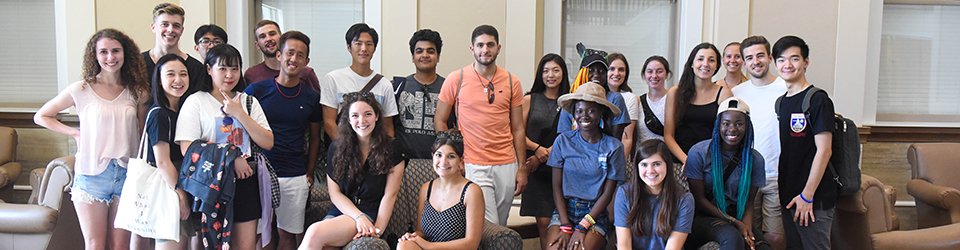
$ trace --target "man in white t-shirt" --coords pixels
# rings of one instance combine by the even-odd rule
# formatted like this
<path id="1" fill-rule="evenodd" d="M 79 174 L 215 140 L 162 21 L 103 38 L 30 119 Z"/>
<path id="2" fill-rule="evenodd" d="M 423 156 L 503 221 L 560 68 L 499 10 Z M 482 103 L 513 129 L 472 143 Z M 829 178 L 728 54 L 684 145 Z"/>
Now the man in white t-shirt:
<path id="1" fill-rule="evenodd" d="M 751 108 L 751 118 L 754 126 L 755 136 L 754 148 L 762 155 L 765 161 L 765 167 L 766 184 L 760 191 L 763 198 L 763 226 L 764 236 L 771 246 L 782 248 L 785 242 L 783 224 L 781 220 L 781 210 L 778 187 L 778 169 L 781 150 L 779 128 L 779 124 L 774 106 L 777 98 L 787 92 L 786 84 L 783 79 L 770 74 L 769 67 L 772 60 L 770 54 L 770 43 L 762 36 L 751 36 L 741 42 L 741 52 L 750 80 L 738 85 L 732 89 L 735 96 L 745 101 Z"/>
<path id="2" fill-rule="evenodd" d="M 378 74 L 371 69 L 370 63 L 376 49 L 378 38 L 377 32 L 364 23 L 357 23 L 349 28 L 345 37 L 347 45 L 347 49 L 352 55 L 352 66 L 331 71 L 321 80 L 321 97 L 320 102 L 323 106 L 323 129 L 332 139 L 336 139 L 338 128 L 336 124 L 337 116 L 343 94 L 362 90 L 366 84 Z M 392 85 L 387 78 L 383 76 L 370 90 L 381 104 L 383 120 L 382 124 L 390 136 L 394 137 L 394 131 L 392 119 L 399 113 Z"/>

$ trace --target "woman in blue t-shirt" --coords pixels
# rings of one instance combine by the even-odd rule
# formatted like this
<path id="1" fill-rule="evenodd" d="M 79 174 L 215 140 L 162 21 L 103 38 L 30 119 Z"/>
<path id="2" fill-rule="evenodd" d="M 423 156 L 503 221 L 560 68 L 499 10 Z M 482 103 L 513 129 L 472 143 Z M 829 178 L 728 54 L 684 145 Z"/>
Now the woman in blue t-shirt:
<path id="1" fill-rule="evenodd" d="M 633 157 L 640 160 L 634 173 L 630 177 L 630 182 L 619 188 L 615 200 L 615 223 L 617 234 L 617 245 L 619 250 L 632 249 L 639 249 L 658 250 L 669 249 L 673 250 L 682 248 L 691 229 L 694 213 L 694 200 L 692 194 L 683 190 L 672 168 L 672 155 L 664 142 L 658 139 L 652 139 L 641 142 Z"/>
<path id="2" fill-rule="evenodd" d="M 683 173 L 688 179 L 689 187 L 696 202 L 696 213 L 693 221 L 692 232 L 687 243 L 688 247 L 697 247 L 710 241 L 714 241 L 720 244 L 720 249 L 742 250 L 746 248 L 755 249 L 770 249 L 769 244 L 763 239 L 763 235 L 753 222 L 754 199 L 759 188 L 765 185 L 764 161 L 760 153 L 753 149 L 754 135 L 752 122 L 749 117 L 749 106 L 739 98 L 731 97 L 720 103 L 714 128 L 711 139 L 702 141 L 692 146 Z"/>
<path id="3" fill-rule="evenodd" d="M 622 145 L 617 138 L 605 134 L 601 131 L 600 124 L 603 119 L 619 115 L 622 111 L 612 103 L 606 100 L 604 88 L 595 82 L 589 82 L 579 86 L 575 93 L 563 95 L 559 99 L 560 106 L 566 111 L 572 114 L 579 125 L 579 129 L 565 132 L 556 138 L 546 164 L 553 167 L 553 195 L 556 208 L 548 228 L 547 237 L 550 249 L 566 249 L 570 247 L 577 249 L 602 249 L 606 244 L 606 236 L 610 229 L 610 224 L 606 208 L 612 200 L 617 181 L 624 179 L 625 158 Z"/>

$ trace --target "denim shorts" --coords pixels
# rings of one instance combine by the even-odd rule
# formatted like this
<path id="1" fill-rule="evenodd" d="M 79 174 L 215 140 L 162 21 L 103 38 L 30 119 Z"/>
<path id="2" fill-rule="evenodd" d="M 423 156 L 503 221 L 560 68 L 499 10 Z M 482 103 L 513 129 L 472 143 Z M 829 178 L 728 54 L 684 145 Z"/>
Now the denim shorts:
<path id="1" fill-rule="evenodd" d="M 113 197 L 119 198 L 126 178 L 127 169 L 120 166 L 117 159 L 111 159 L 104 171 L 96 175 L 90 175 L 76 174 L 74 178 L 74 183 L 71 189 L 71 194 L 73 202 L 81 202 L 91 204 L 96 201 L 101 202 L 110 203 Z"/>
<path id="2" fill-rule="evenodd" d="M 566 207 L 568 220 L 573 224 L 579 223 L 590 211 L 594 207 L 596 203 L 595 201 L 588 201 L 575 198 L 568 198 Z M 594 218 L 596 222 L 592 228 L 605 237 L 607 232 L 610 228 L 610 222 L 606 207 L 604 208 L 602 213 Z M 554 210 L 549 226 L 558 226 L 562 224 L 557 210 Z"/>

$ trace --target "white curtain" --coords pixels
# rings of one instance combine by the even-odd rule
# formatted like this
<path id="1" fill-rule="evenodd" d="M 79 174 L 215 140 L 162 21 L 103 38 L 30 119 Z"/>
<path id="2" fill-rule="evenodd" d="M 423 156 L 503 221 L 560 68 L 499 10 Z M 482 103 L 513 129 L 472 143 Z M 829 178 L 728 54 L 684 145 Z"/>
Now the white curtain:
<path id="1" fill-rule="evenodd" d="M 56 53 L 56 38 L 53 0 L 6 0 L 0 2 L 0 23 L 4 24 L 0 28 L 7 37 L 0 42 L 0 87 L 0 103 L 43 103 L 52 98 L 58 93 Z M 69 77 L 73 79 L 81 79 L 78 75 Z M 74 46 L 85 46 L 85 44 L 75 44 Z"/>

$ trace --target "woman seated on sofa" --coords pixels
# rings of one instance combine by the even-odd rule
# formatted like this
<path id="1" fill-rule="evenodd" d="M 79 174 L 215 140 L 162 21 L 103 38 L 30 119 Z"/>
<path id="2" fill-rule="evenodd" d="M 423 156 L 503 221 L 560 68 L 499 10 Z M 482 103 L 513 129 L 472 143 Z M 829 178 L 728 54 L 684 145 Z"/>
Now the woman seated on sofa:
<path id="1" fill-rule="evenodd" d="M 343 110 L 339 117 L 337 139 L 330 146 L 328 153 L 327 180 L 330 198 L 335 207 L 331 209 L 323 220 L 310 226 L 304 236 L 304 240 L 299 249 L 324 249 L 332 247 L 342 247 L 354 239 L 367 236 L 380 237 L 380 233 L 385 229 L 392 215 L 404 172 L 404 163 L 396 141 L 389 137 L 383 127 L 382 110 L 379 103 L 371 92 L 354 92 L 343 95 Z"/>
<path id="2" fill-rule="evenodd" d="M 406 233 L 399 241 L 397 249 L 477 249 L 483 232 L 484 218 L 484 202 L 480 187 L 464 177 L 463 148 L 463 139 L 459 133 L 439 132 L 433 147 L 433 167 L 439 177 L 432 181 L 423 184 L 419 192 L 418 211 L 418 222 L 415 226 L 415 233 Z"/>
<path id="3" fill-rule="evenodd" d="M 732 97 L 720 103 L 711 139 L 702 141 L 692 146 L 683 173 L 688 179 L 690 190 L 694 198 L 696 207 L 690 236 L 686 243 L 687 247 L 695 248 L 711 241 L 720 243 L 720 249 L 770 249 L 770 245 L 764 240 L 762 233 L 753 221 L 753 204 L 759 187 L 763 187 L 765 183 L 763 157 L 753 148 L 754 138 L 753 126 L 749 114 L 749 106 L 738 98 Z"/>

